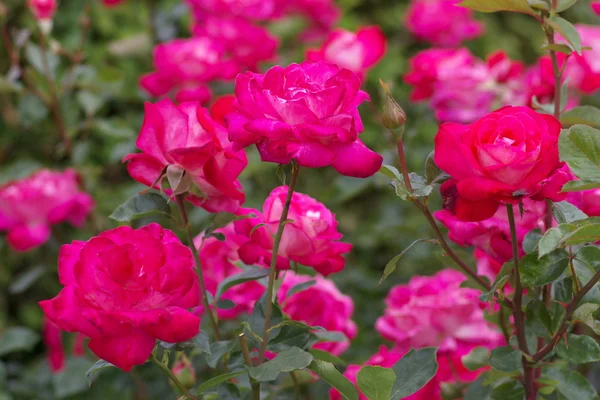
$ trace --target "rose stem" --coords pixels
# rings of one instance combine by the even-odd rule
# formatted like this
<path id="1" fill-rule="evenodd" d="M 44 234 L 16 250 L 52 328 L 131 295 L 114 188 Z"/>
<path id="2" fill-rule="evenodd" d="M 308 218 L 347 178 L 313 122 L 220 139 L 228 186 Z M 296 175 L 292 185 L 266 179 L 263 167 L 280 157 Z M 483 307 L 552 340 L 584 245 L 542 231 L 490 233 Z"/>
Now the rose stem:
<path id="1" fill-rule="evenodd" d="M 197 400 L 197 397 L 193 396 L 185 386 L 181 383 L 168 366 L 164 365 L 163 363 L 159 361 L 153 356 L 151 356 L 151 361 L 159 367 L 172 381 L 188 399 Z"/>

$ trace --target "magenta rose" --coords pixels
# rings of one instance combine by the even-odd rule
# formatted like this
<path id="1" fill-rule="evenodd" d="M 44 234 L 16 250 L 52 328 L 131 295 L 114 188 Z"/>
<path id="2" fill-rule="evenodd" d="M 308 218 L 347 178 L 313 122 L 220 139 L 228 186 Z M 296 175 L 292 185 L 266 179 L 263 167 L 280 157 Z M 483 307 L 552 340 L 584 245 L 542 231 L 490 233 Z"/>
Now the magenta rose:
<path id="1" fill-rule="evenodd" d="M 354 311 L 354 303 L 352 299 L 339 291 L 334 282 L 318 275 L 314 277 L 297 275 L 291 271 L 287 271 L 282 284 L 279 289 L 277 297 L 283 311 L 293 320 L 303 322 L 311 326 L 319 326 L 324 328 L 328 331 L 337 331 L 343 333 L 348 339 L 343 342 L 329 342 L 317 343 L 314 348 L 330 352 L 335 355 L 339 355 L 348 349 L 351 340 L 357 335 L 357 326 L 351 318 Z M 302 291 L 288 295 L 290 289 L 297 285 L 315 279 L 315 284 Z"/>
<path id="2" fill-rule="evenodd" d="M 544 183 L 561 165 L 558 156 L 558 138 L 561 128 L 560 122 L 553 116 L 538 113 L 527 107 L 505 107 L 487 115 L 469 125 L 446 123 L 441 125 L 435 139 L 435 163 L 455 180 L 455 187 L 446 192 L 445 208 L 464 220 L 483 220 L 492 216 L 501 202 L 514 204 L 534 195 L 543 187 Z M 458 208 L 464 203 L 470 205 L 472 210 Z M 485 208 L 484 212 L 477 208 L 479 203 Z"/>
<path id="3" fill-rule="evenodd" d="M 169 195 L 174 194 L 187 193 L 186 200 L 211 212 L 225 211 L 234 213 L 244 201 L 245 197 L 237 178 L 248 163 L 244 151 L 233 151 L 225 128 L 213 120 L 208 111 L 194 103 L 183 103 L 177 106 L 167 99 L 154 103 L 146 103 L 144 121 L 136 145 L 143 153 L 127 155 L 123 160 L 128 162 L 127 168 L 130 175 L 136 180 L 146 185 L 159 189 L 164 181 L 168 181 L 171 188 L 164 191 Z"/>
<path id="4" fill-rule="evenodd" d="M 257 74 L 250 72 L 238 75 L 235 88 L 236 100 L 234 107 L 236 111 L 227 117 L 232 142 L 236 151 L 252 144 L 256 145 L 263 161 L 287 164 L 294 158 L 299 165 L 313 168 L 331 166 L 344 175 L 356 177 L 368 177 L 377 172 L 382 165 L 382 157 L 365 146 L 358 136 L 364 130 L 357 107 L 364 101 L 368 99 L 368 95 L 359 89 L 361 81 L 354 73 L 325 62 L 304 62 L 286 67 L 276 66 L 268 70 L 266 74 Z"/>
<path id="5" fill-rule="evenodd" d="M 281 240 L 276 266 L 280 269 L 289 269 L 291 261 L 313 268 L 318 272 L 325 276 L 344 270 L 345 262 L 344 254 L 350 252 L 352 245 L 348 243 L 340 242 L 342 235 L 337 229 L 337 222 L 334 214 L 321 203 L 307 195 L 294 192 L 288 216 L 291 221 L 287 223 Z M 270 265 L 274 241 L 273 237 L 277 231 L 280 218 L 287 194 L 288 186 L 282 186 L 273 190 L 263 205 L 263 212 L 252 209 L 239 209 L 238 214 L 256 214 L 258 218 L 248 218 L 235 222 L 235 231 L 248 237 L 248 241 L 240 247 L 239 252 L 241 259 L 247 264 L 259 264 Z"/>
<path id="6" fill-rule="evenodd" d="M 8 231 L 7 240 L 10 246 L 16 251 L 28 251 L 45 243 L 51 235 L 51 226 L 66 221 L 76 227 L 82 227 L 87 216 L 94 207 L 94 202 L 91 196 L 80 189 L 79 184 L 79 177 L 74 170 L 68 169 L 62 172 L 43 169 L 28 177 L 17 181 L 9 182 L 0 188 L 0 231 Z"/>
<path id="7" fill-rule="evenodd" d="M 52 20 L 58 6 L 57 0 L 28 0 L 27 4 L 30 10 L 33 14 L 36 19 L 40 21 L 48 20 Z"/>
<path id="8" fill-rule="evenodd" d="M 69 332 L 79 332 L 91 338 L 89 345 L 90 350 L 99 357 L 128 372 L 135 365 L 143 364 L 151 354 L 157 339 L 172 343 L 182 342 L 193 338 L 199 331 L 200 319 L 186 310 L 198 305 L 200 301 L 200 291 L 191 251 L 171 232 L 154 223 L 136 230 L 126 226 L 104 232 L 86 242 L 76 241 L 62 247 L 59 255 L 58 268 L 60 282 L 64 287 L 55 298 L 40 302 L 41 307 L 48 318 L 62 329 Z"/>

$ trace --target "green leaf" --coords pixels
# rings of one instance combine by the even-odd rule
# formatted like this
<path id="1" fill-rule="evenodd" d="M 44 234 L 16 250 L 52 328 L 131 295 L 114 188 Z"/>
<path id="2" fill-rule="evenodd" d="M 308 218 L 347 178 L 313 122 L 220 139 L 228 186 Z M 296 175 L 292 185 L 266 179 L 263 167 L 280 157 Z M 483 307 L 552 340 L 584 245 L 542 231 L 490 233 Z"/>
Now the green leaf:
<path id="1" fill-rule="evenodd" d="M 531 15 L 537 15 L 535 11 L 530 6 L 527 0 L 464 0 L 457 5 L 471 9 L 473 10 L 488 13 L 502 11 L 509 11 L 523 13 Z"/>
<path id="2" fill-rule="evenodd" d="M 515 381 L 512 381 L 501 384 L 493 389 L 490 395 L 490 399 L 495 400 L 523 400 L 525 397 L 525 391 L 523 386 L 521 382 Z"/>
<path id="3" fill-rule="evenodd" d="M 562 188 L 562 192 L 575 192 L 594 189 L 600 188 L 600 182 L 596 181 L 584 180 L 577 180 L 571 181 L 566 183 Z"/>
<path id="4" fill-rule="evenodd" d="M 593 338 L 591 336 L 567 334 L 567 340 L 561 339 L 558 343 L 555 349 L 558 356 L 574 364 L 580 364 L 600 361 L 600 344 Z"/>
<path id="5" fill-rule="evenodd" d="M 114 365 L 104 360 L 100 359 L 89 368 L 86 373 L 86 377 L 88 382 L 89 387 L 90 386 L 92 385 L 95 374 L 101 369 L 103 369 L 109 367 L 115 367 Z"/>
<path id="6" fill-rule="evenodd" d="M 527 305 L 526 312 L 526 328 L 528 332 L 536 334 L 537 336 L 546 337 L 550 336 L 552 332 L 552 322 L 550 314 L 544 303 L 536 299 L 532 299 Z"/>
<path id="7" fill-rule="evenodd" d="M 532 253 L 537 249 L 540 240 L 542 236 L 541 229 L 537 228 L 528 232 L 525 237 L 523 241 L 523 249 L 527 254 Z"/>
<path id="8" fill-rule="evenodd" d="M 345 377 L 338 371 L 334 365 L 328 362 L 317 360 L 313 360 L 308 368 L 335 389 L 347 400 L 359 400 L 359 394 L 355 386 Z"/>
<path id="9" fill-rule="evenodd" d="M 28 289 L 41 277 L 45 274 L 46 268 L 42 265 L 37 265 L 18 275 L 11 283 L 8 288 L 8 293 L 13 294 L 20 294 L 24 292 Z"/>
<path id="10" fill-rule="evenodd" d="M 560 17 L 555 15 L 544 21 L 549 25 L 563 37 L 572 47 L 580 55 L 582 51 L 582 43 L 580 35 L 576 28 L 572 24 L 566 20 Z"/>
<path id="11" fill-rule="evenodd" d="M 49 110 L 45 103 L 39 98 L 29 93 L 25 93 L 20 99 L 18 104 L 19 116 L 24 127 L 28 128 L 32 128 L 46 119 L 48 115 Z"/>
<path id="12" fill-rule="evenodd" d="M 210 342 L 209 337 L 205 331 L 200 331 L 195 337 L 187 341 L 179 343 L 176 345 L 178 351 L 184 351 L 190 349 L 198 349 L 201 353 L 211 354 Z"/>
<path id="13" fill-rule="evenodd" d="M 219 300 L 225 291 L 234 286 L 242 284 L 246 282 L 260 279 L 265 277 L 269 275 L 269 269 L 261 267 L 250 266 L 246 267 L 244 271 L 238 274 L 233 275 L 221 281 L 217 289 L 215 297 L 216 300 Z"/>
<path id="14" fill-rule="evenodd" d="M 318 282 L 315 280 L 308 280 L 310 281 L 303 282 L 295 285 L 291 288 L 288 291 L 286 297 L 288 298 L 292 296 L 292 295 L 305 290 L 315 285 Z"/>
<path id="15" fill-rule="evenodd" d="M 567 162 L 572 172 L 580 179 L 595 182 L 600 182 L 600 131 L 586 125 L 574 125 L 570 128 L 562 131 L 559 140 L 559 148 L 561 160 Z"/>
<path id="16" fill-rule="evenodd" d="M 313 348 L 312 347 L 309 351 L 313 356 L 315 360 L 319 360 L 328 362 L 334 364 L 340 365 L 342 366 L 346 366 L 347 364 L 345 361 L 338 357 L 326 351 L 321 350 Z"/>
<path id="17" fill-rule="evenodd" d="M 63 369 L 52 377 L 52 383 L 54 391 L 54 395 L 59 399 L 68 397 L 87 391 L 89 387 L 87 376 L 83 374 L 83 371 L 87 371 L 91 366 L 92 362 L 84 357 L 74 357 L 68 359 Z"/>
<path id="18" fill-rule="evenodd" d="M 392 368 L 396 375 L 396 381 L 392 390 L 392 398 L 395 399 L 407 397 L 418 391 L 423 387 L 434 377 L 437 372 L 438 366 L 436 358 L 437 348 L 430 347 L 427 347 L 416 350 L 412 349 L 400 360 Z"/>
<path id="19" fill-rule="evenodd" d="M 573 315 L 573 320 L 581 322 L 585 324 L 591 328 L 595 333 L 600 335 L 600 322 L 596 319 L 595 315 L 597 311 L 600 307 L 600 305 L 596 304 L 588 303 L 584 303 L 576 309 Z"/>
<path id="20" fill-rule="evenodd" d="M 241 392 L 237 385 L 230 383 L 224 383 L 219 386 L 217 397 L 220 400 L 242 400 Z"/>
<path id="21" fill-rule="evenodd" d="M 135 195 L 116 208 L 109 218 L 121 222 L 128 222 L 152 215 L 164 215 L 171 216 L 169 206 L 166 198 L 158 193 L 149 192 Z"/>
<path id="22" fill-rule="evenodd" d="M 277 335 L 269 340 L 268 349 L 275 352 L 280 352 L 295 347 L 302 348 L 306 347 L 311 337 L 310 330 L 305 327 L 301 327 L 289 325 L 286 325 L 281 327 Z"/>
<path id="23" fill-rule="evenodd" d="M 419 243 L 438 243 L 438 241 L 433 239 L 418 239 L 412 243 L 405 249 L 399 254 L 395 256 L 389 261 L 385 267 L 383 274 L 379 282 L 379 285 L 391 274 L 395 271 L 398 266 L 399 262 L 406 253 L 415 245 Z"/>
<path id="24" fill-rule="evenodd" d="M 540 258 L 550 253 L 560 247 L 561 241 L 565 236 L 577 229 L 577 226 L 573 224 L 562 224 L 557 227 L 552 228 L 545 232 L 538 244 L 538 254 Z"/>
<path id="25" fill-rule="evenodd" d="M 542 286 L 551 282 L 559 278 L 569 263 L 569 254 L 563 250 L 557 250 L 540 258 L 534 253 L 528 254 L 521 259 L 519 267 L 521 274 L 521 280 L 524 285 L 528 287 Z"/>
<path id="26" fill-rule="evenodd" d="M 393 370 L 388 368 L 384 368 L 380 366 L 365 366 L 358 371 L 357 378 L 357 385 L 361 392 L 370 400 L 390 400 L 392 388 L 396 380 L 396 376 Z"/>
<path id="27" fill-rule="evenodd" d="M 220 309 L 227 310 L 228 310 L 232 309 L 236 307 L 236 303 L 230 300 L 226 299 L 221 299 L 215 302 L 215 306 Z"/>
<path id="28" fill-rule="evenodd" d="M 11 327 L 0 333 L 0 357 L 4 356 L 7 354 L 20 351 L 31 351 L 38 342 L 39 342 L 40 338 L 38 334 L 30 329 L 22 327 Z"/>
<path id="29" fill-rule="evenodd" d="M 587 125 L 595 127 L 600 127 L 600 109 L 587 105 L 579 106 L 572 109 L 568 110 L 561 114 L 560 119 L 563 126 L 568 126 L 580 124 Z"/>
<path id="30" fill-rule="evenodd" d="M 574 52 L 573 51 L 568 45 L 562 44 L 549 44 L 545 43 L 547 44 L 542 45 L 541 49 L 545 51 L 554 51 L 569 55 Z M 562 115 L 561 117 L 561 122 L 562 120 Z M 561 104 L 563 104 L 562 102 L 561 100 Z"/>
<path id="31" fill-rule="evenodd" d="M 314 335 L 318 338 L 320 342 L 344 342 L 348 340 L 344 333 L 337 331 L 316 331 L 318 332 L 313 332 L 313 336 Z"/>
<path id="32" fill-rule="evenodd" d="M 575 231 L 569 233 L 569 234 L 562 238 L 561 242 L 561 246 L 569 246 L 581 244 L 586 243 L 594 243 L 600 240 L 600 221 L 578 227 Z M 592 221 L 592 219 L 588 219 L 590 220 L 585 221 Z"/>
<path id="33" fill-rule="evenodd" d="M 588 218 L 586 214 L 578 208 L 567 201 L 563 201 L 552 204 L 554 218 L 556 219 L 559 224 L 565 223 L 569 223 L 581 220 Z"/>
<path id="34" fill-rule="evenodd" d="M 578 1 L 576 0 L 558 0 L 557 10 L 555 10 L 559 13 L 566 10 L 572 6 Z"/>
<path id="35" fill-rule="evenodd" d="M 261 337 L 262 337 L 264 333 L 267 293 L 265 292 L 255 304 L 252 313 L 248 319 L 248 323 L 252 332 Z M 272 309 L 271 326 L 274 327 L 283 321 L 283 315 L 278 304 L 274 303 Z M 271 328 L 271 334 L 274 338 L 278 333 L 279 328 L 275 329 Z"/>
<path id="36" fill-rule="evenodd" d="M 424 172 L 425 180 L 428 185 L 441 184 L 450 178 L 450 176 L 444 172 L 435 164 L 434 157 L 434 150 L 428 156 L 425 163 L 425 167 Z"/>
<path id="37" fill-rule="evenodd" d="M 93 117 L 102 106 L 104 102 L 104 98 L 101 96 L 86 90 L 83 90 L 78 92 L 76 96 L 78 102 L 84 111 L 87 117 Z"/>
<path id="38" fill-rule="evenodd" d="M 400 172 L 396 167 L 388 165 L 382 165 L 382 166 L 378 172 L 383 174 L 390 178 L 397 180 L 403 180 L 402 174 Z"/>
<path id="39" fill-rule="evenodd" d="M 522 353 L 510 346 L 502 346 L 504 347 L 499 347 L 492 350 L 490 355 L 489 362 L 490 366 L 495 369 L 502 372 L 511 372 L 516 371 L 522 368 Z"/>
<path id="40" fill-rule="evenodd" d="M 207 363 L 211 368 L 215 368 L 224 355 L 229 352 L 234 348 L 237 343 L 237 340 L 231 340 L 229 341 L 219 341 L 211 343 L 210 344 L 209 352 L 207 353 L 206 358 Z"/>
<path id="41" fill-rule="evenodd" d="M 494 298 L 494 292 L 495 294 L 498 290 L 502 290 L 505 284 L 509 279 L 509 275 L 504 275 L 496 278 L 496 280 L 493 284 L 490 290 L 491 291 L 483 292 L 479 297 L 479 299 L 483 302 L 488 302 Z"/>
<path id="42" fill-rule="evenodd" d="M 227 381 L 232 378 L 249 372 L 246 370 L 240 371 L 232 372 L 220 375 L 212 378 L 206 381 L 196 388 L 196 394 L 200 394 L 205 391 L 209 389 L 219 385 Z"/>
<path id="43" fill-rule="evenodd" d="M 43 54 L 39 47 L 30 42 L 25 47 L 25 56 L 27 60 L 36 71 L 45 76 L 46 72 L 44 67 Z M 60 62 L 60 61 L 57 55 L 49 51 L 45 51 L 49 71 L 51 76 L 55 78 L 56 70 Z"/>
<path id="44" fill-rule="evenodd" d="M 493 386 L 488 384 L 484 384 L 487 378 L 487 373 L 483 373 L 485 374 L 480 375 L 476 380 L 469 385 L 465 393 L 463 400 L 490 400 L 491 393 L 493 389 Z"/>
<path id="45" fill-rule="evenodd" d="M 311 364 L 313 357 L 310 353 L 304 351 L 297 347 L 291 347 L 293 348 L 281 352 L 274 358 L 256 367 L 250 368 L 250 376 L 260 382 L 268 382 L 276 380 L 281 372 L 289 372 L 305 368 Z"/>
<path id="46" fill-rule="evenodd" d="M 597 400 L 597 395 L 596 391 L 588 380 L 578 372 L 566 369 L 555 368 L 551 368 L 545 371 L 544 375 L 558 382 L 557 389 L 567 400 Z"/>
<path id="47" fill-rule="evenodd" d="M 461 357 L 461 361 L 466 368 L 471 371 L 475 371 L 483 367 L 488 365 L 489 353 L 489 349 L 485 347 L 475 347 L 467 354 Z"/>

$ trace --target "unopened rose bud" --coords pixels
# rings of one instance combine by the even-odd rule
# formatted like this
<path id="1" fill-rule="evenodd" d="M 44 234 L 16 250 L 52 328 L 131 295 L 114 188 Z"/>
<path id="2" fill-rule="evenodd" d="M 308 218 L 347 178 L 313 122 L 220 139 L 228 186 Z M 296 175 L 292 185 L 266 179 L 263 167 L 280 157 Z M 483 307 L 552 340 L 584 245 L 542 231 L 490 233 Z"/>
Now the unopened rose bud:
<path id="1" fill-rule="evenodd" d="M 186 388 L 190 389 L 196 385 L 196 373 L 194 368 L 190 361 L 187 357 L 183 356 L 181 360 L 175 364 L 172 370 L 173 373 L 177 378 Z"/>
<path id="2" fill-rule="evenodd" d="M 405 113 L 401 106 L 398 104 L 392 96 L 387 85 L 382 81 L 380 79 L 380 83 L 386 93 L 386 100 L 383 107 L 383 123 L 385 127 L 393 131 L 398 129 L 403 128 L 406 123 L 407 118 Z"/>
<path id="3" fill-rule="evenodd" d="M 52 20 L 53 17 L 58 5 L 56 0 L 29 0 L 28 3 L 29 8 L 37 20 L 40 21 Z"/>

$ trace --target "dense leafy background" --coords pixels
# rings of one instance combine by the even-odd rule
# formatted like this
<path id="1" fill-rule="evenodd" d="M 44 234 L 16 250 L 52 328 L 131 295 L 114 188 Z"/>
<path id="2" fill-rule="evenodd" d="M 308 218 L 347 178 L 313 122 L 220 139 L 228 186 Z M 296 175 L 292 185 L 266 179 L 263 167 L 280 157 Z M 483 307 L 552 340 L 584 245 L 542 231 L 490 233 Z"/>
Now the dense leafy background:
<path id="1" fill-rule="evenodd" d="M 86 239 L 98 232 L 117 225 L 106 217 L 120 204 L 143 187 L 128 177 L 121 158 L 135 149 L 135 141 L 143 116 L 143 102 L 148 99 L 137 86 L 139 75 L 151 70 L 151 37 L 147 22 L 153 13 L 158 41 L 188 36 L 189 18 L 186 7 L 177 0 L 130 0 L 118 8 L 106 9 L 97 1 L 62 0 L 55 22 L 53 36 L 65 49 L 76 50 L 80 45 L 82 25 L 91 24 L 84 47 L 85 59 L 75 69 L 67 58 L 56 56 L 54 73 L 58 82 L 73 80 L 73 90 L 61 94 L 62 110 L 75 145 L 72 160 L 66 160 L 56 146 L 57 138 L 55 126 L 44 104 L 21 88 L 8 87 L 0 79 L 0 183 L 26 175 L 40 166 L 61 168 L 73 165 L 82 176 L 86 188 L 98 202 L 94 216 L 83 230 L 75 230 L 63 225 L 54 228 L 51 241 L 39 249 L 23 254 L 14 254 L 0 237 L 0 332 L 11 326 L 22 326 L 40 332 L 42 315 L 37 302 L 55 295 L 60 288 L 55 270 L 59 245 L 74 239 Z M 359 335 L 343 358 L 350 362 L 362 362 L 384 343 L 372 326 L 384 307 L 383 300 L 391 285 L 408 280 L 413 274 L 428 274 L 451 264 L 438 250 L 427 244 L 418 244 L 402 259 L 400 268 L 379 287 L 378 282 L 387 262 L 416 239 L 431 236 L 420 213 L 396 199 L 384 176 L 361 180 L 340 176 L 330 169 L 301 171 L 299 190 L 322 201 L 337 214 L 345 240 L 355 244 L 345 271 L 333 277 L 342 291 L 354 299 L 356 306 L 355 318 L 360 328 Z M 395 163 L 393 141 L 379 122 L 382 94 L 377 78 L 387 81 L 409 117 L 405 139 L 411 169 L 420 172 L 437 128 L 432 112 L 425 106 L 407 102 L 409 88 L 401 82 L 409 57 L 424 47 L 409 36 L 402 22 L 407 3 L 403 0 L 339 0 L 344 12 L 341 26 L 352 30 L 362 25 L 379 24 L 386 33 L 389 43 L 387 55 L 369 74 L 365 87 L 373 101 L 361 107 L 366 130 L 362 139 L 385 156 L 387 165 Z M 0 356 L 0 399 L 10 399 L 4 388 L 9 387 L 14 399 L 146 399 L 169 399 L 175 397 L 158 371 L 150 366 L 138 367 L 130 376 L 107 368 L 88 393 L 85 372 L 94 359 L 70 359 L 66 372 L 52 377 L 44 359 L 44 348 L 39 340 L 20 335 L 24 351 Z M 524 15 L 502 13 L 491 15 L 477 14 L 485 22 L 488 33 L 466 45 L 477 55 L 482 57 L 499 48 L 507 51 L 510 57 L 532 64 L 542 53 L 543 33 L 534 19 Z M 279 184 L 274 164 L 259 163 L 257 152 L 250 150 L 250 164 L 241 177 L 251 207 L 259 207 L 270 190 Z M 289 45 L 299 29 L 299 22 L 287 20 L 272 27 L 284 39 L 279 64 L 302 61 L 303 50 Z M 34 21 L 27 11 L 23 1 L 4 0 L 11 14 L 0 18 L 6 28 L 34 29 Z M 597 23 L 597 17 L 590 13 L 586 1 L 581 1 L 566 14 L 572 22 Z M 33 80 L 43 87 L 39 73 L 35 70 L 36 56 L 33 41 L 21 52 Z M 197 233 L 206 222 L 207 213 L 197 208 L 192 217 Z M 10 65 L 5 49 L 0 47 L 0 75 L 6 74 Z M 217 93 L 231 92 L 231 84 L 216 88 Z M 586 103 L 599 103 L 598 99 L 588 98 Z M 464 257 L 470 257 L 468 251 L 460 250 Z M 434 195 L 431 201 L 440 203 Z M 136 221 L 141 226 L 148 221 Z M 164 220 L 166 228 L 171 222 Z"/>

